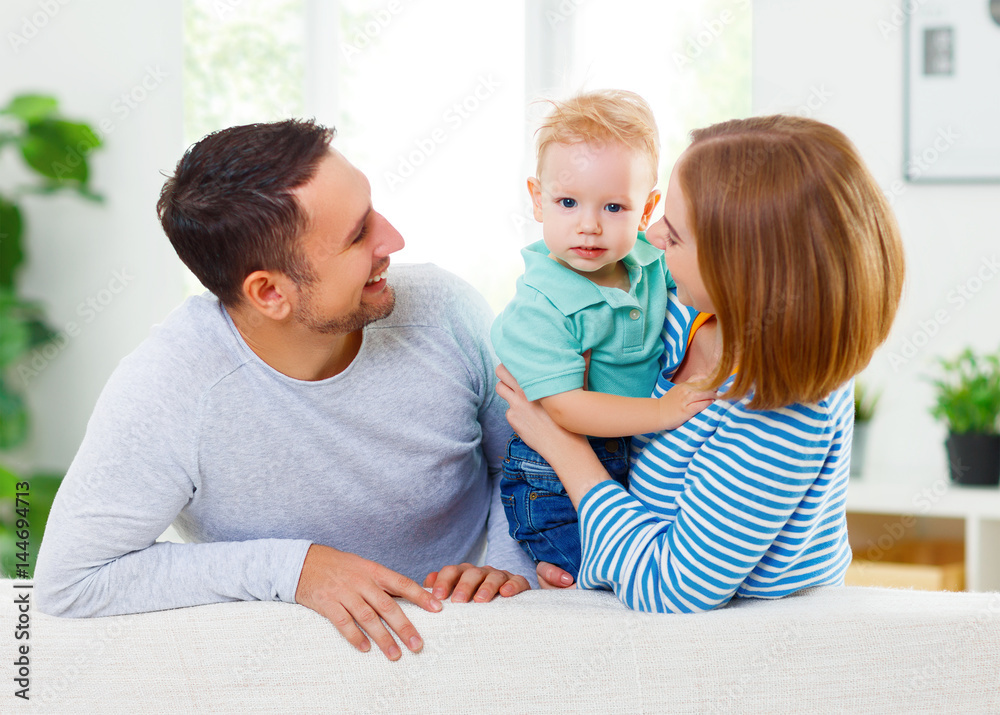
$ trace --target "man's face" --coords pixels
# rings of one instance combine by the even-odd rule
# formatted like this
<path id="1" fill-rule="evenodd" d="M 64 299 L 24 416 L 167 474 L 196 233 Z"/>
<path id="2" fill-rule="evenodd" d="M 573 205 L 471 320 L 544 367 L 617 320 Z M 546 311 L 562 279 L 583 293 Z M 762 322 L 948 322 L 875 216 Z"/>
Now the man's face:
<path id="1" fill-rule="evenodd" d="M 614 143 L 602 145 L 580 142 L 572 144 L 552 144 L 546 150 L 538 178 L 529 179 L 535 218 L 543 223 L 543 237 L 548 250 L 558 262 L 597 281 L 632 250 L 639 230 L 644 230 L 659 194 L 651 190 L 648 164 L 637 152 L 621 144 Z"/>
<path id="2" fill-rule="evenodd" d="M 394 306 L 394 293 L 386 277 L 389 264 L 388 255 L 402 248 L 404 244 L 401 236 L 387 220 L 372 208 L 368 178 L 333 148 L 319 166 L 313 179 L 296 190 L 295 194 L 308 219 L 306 230 L 299 239 L 314 280 L 300 286 L 294 319 L 311 330 L 328 334 L 346 334 L 359 330 L 370 322 L 389 316 Z"/>

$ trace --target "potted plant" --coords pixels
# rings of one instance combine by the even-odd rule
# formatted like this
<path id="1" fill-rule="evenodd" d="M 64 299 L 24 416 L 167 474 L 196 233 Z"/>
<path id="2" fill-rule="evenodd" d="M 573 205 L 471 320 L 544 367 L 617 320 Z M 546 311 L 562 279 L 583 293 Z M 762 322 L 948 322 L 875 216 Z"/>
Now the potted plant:
<path id="1" fill-rule="evenodd" d="M 101 200 L 89 187 L 88 155 L 102 143 L 89 125 L 60 117 L 56 98 L 24 93 L 0 108 L 0 155 L 18 155 L 36 182 L 17 186 L 0 186 L 0 453 L 15 450 L 27 440 L 30 424 L 27 405 L 23 396 L 25 381 L 16 371 L 26 356 L 53 340 L 57 333 L 49 326 L 42 306 L 21 293 L 17 274 L 26 257 L 24 240 L 27 224 L 23 217 L 21 198 L 27 194 L 48 195 L 67 190 L 89 200 Z M 22 475 L 0 463 L 0 575 L 21 578 L 31 577 L 36 553 L 55 492 L 62 475 Z M 27 508 L 16 509 L 16 494 L 26 492 L 30 495 Z"/>
<path id="2" fill-rule="evenodd" d="M 946 442 L 951 479 L 958 484 L 971 485 L 997 485 L 1000 481 L 1000 430 L 997 425 L 1000 414 L 1000 352 L 978 355 L 968 347 L 954 359 L 939 358 L 938 362 L 943 376 L 931 380 L 936 389 L 936 398 L 930 414 L 947 424 L 949 435 Z"/>
<path id="3" fill-rule="evenodd" d="M 871 422 L 874 416 L 876 407 L 881 395 L 881 391 L 873 391 L 863 383 L 856 380 L 854 394 L 854 424 L 852 441 L 850 473 L 853 478 L 861 475 L 867 449 L 868 437 Z"/>

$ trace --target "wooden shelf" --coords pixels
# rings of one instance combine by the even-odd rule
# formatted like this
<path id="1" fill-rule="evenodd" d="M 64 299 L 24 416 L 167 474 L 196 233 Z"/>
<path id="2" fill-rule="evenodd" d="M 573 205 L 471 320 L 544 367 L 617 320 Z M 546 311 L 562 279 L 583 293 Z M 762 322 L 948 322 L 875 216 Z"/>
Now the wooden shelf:
<path id="1" fill-rule="evenodd" d="M 901 542 L 914 539 L 959 539 L 965 544 L 965 573 L 966 591 L 1000 591 L 1000 488 L 958 486 L 943 478 L 898 482 L 867 480 L 862 477 L 852 479 L 848 489 L 847 505 L 850 539 L 857 558 L 890 560 L 892 548 Z"/>

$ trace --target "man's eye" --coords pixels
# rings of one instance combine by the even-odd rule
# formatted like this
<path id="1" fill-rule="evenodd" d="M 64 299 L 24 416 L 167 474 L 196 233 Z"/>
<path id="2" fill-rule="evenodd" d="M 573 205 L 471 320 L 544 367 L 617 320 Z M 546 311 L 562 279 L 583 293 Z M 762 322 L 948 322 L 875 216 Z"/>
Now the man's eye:
<path id="1" fill-rule="evenodd" d="M 362 229 L 353 242 L 355 244 L 362 242 L 368 234 L 368 228 L 367 223 Z"/>
<path id="2" fill-rule="evenodd" d="M 622 205 L 614 203 L 610 203 L 605 207 L 608 211 L 612 213 L 616 213 L 625 209 Z"/>
<path id="3" fill-rule="evenodd" d="M 576 200 L 571 198 L 561 198 L 558 202 L 562 207 L 567 208 L 574 208 L 577 204 Z"/>

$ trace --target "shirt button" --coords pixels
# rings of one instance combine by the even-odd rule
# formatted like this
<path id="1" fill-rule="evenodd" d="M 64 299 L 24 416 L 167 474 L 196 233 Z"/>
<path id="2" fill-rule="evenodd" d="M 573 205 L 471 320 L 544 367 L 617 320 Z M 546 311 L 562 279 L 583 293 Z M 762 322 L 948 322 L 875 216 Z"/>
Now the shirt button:
<path id="1" fill-rule="evenodd" d="M 638 309 L 633 309 L 629 314 L 631 319 L 634 320 L 638 320 L 641 316 L 641 311 Z"/>

